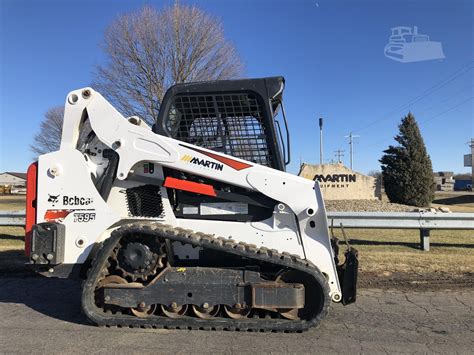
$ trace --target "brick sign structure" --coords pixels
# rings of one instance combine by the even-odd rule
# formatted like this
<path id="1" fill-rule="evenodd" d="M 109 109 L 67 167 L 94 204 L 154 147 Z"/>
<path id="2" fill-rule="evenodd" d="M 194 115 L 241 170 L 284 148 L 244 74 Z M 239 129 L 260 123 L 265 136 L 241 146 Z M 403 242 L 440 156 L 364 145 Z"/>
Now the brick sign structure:
<path id="1" fill-rule="evenodd" d="M 319 182 L 324 198 L 328 200 L 364 199 L 374 199 L 378 198 L 378 191 L 375 178 L 361 174 L 346 167 L 342 164 L 331 164 L 313 165 L 305 163 L 301 165 L 299 176 L 301 176 Z"/>

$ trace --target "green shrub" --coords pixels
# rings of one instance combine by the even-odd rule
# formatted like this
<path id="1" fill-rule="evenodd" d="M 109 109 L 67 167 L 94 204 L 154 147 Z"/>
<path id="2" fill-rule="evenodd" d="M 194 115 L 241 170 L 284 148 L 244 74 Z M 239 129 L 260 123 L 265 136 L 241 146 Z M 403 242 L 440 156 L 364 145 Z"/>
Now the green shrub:
<path id="1" fill-rule="evenodd" d="M 434 197 L 434 184 L 432 166 L 431 160 L 428 154 L 422 137 L 414 116 L 410 113 L 402 119 L 399 128 L 399 133 L 394 139 L 400 144 L 397 146 L 391 146 L 383 152 L 385 153 L 380 160 L 382 171 L 382 177 L 386 194 L 391 202 L 404 204 L 422 207 L 429 206 Z"/>

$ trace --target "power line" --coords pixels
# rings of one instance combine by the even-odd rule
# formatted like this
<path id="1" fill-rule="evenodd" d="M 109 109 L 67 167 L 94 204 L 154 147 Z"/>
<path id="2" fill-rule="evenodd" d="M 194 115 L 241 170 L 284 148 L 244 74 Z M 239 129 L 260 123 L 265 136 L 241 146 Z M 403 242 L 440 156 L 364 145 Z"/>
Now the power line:
<path id="1" fill-rule="evenodd" d="M 357 135 L 353 135 L 351 131 L 350 133 L 347 137 L 346 135 L 345 138 L 349 138 L 350 154 L 350 167 L 352 171 L 353 169 L 353 152 L 354 138 L 357 138 L 361 136 Z"/>
<path id="2" fill-rule="evenodd" d="M 426 123 L 430 121 L 455 109 L 473 99 L 474 99 L 474 97 L 469 97 L 456 105 L 440 113 L 425 120 L 422 120 L 421 123 Z"/>
<path id="3" fill-rule="evenodd" d="M 437 91 L 459 77 L 470 71 L 474 66 L 472 66 L 473 61 L 470 61 L 454 72 L 447 78 L 437 83 L 426 90 L 421 94 L 410 100 L 406 103 L 399 106 L 385 115 L 381 118 L 373 121 L 359 129 L 355 131 L 357 132 L 362 131 L 370 127 L 379 122 L 391 117 L 395 113 L 407 108 L 417 102 Z"/>
<path id="4" fill-rule="evenodd" d="M 449 108 L 433 116 L 423 120 L 419 121 L 419 123 L 426 123 L 431 121 L 455 109 L 463 105 L 473 99 L 474 99 L 474 97 L 470 97 Z M 366 148 L 378 145 L 380 143 L 386 140 L 387 139 L 382 139 L 367 145 L 362 145 L 361 148 Z"/>
<path id="5" fill-rule="evenodd" d="M 426 108 L 426 107 L 421 109 L 419 112 L 417 109 L 417 115 L 419 115 L 421 111 L 422 112 L 426 112 L 431 110 L 436 107 L 441 103 L 445 103 L 453 99 L 454 98 L 458 98 L 459 94 L 465 92 L 467 88 L 468 89 L 472 89 L 469 91 L 472 92 L 472 90 L 474 87 L 474 86 L 470 86 L 457 91 L 451 95 L 448 96 L 437 102 L 436 103 L 435 105 L 432 105 Z"/>
<path id="6" fill-rule="evenodd" d="M 343 153 L 346 151 L 339 149 L 335 151 L 334 150 L 335 154 L 336 158 L 337 156 L 337 161 L 338 163 L 342 163 L 342 162 L 341 158 L 345 155 Z"/>

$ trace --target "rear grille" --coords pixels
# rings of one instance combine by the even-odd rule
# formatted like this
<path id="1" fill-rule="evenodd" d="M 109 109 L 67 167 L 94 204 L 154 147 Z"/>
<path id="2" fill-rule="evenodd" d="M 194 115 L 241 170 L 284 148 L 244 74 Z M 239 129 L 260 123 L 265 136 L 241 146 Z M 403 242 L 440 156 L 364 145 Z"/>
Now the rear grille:
<path id="1" fill-rule="evenodd" d="M 168 113 L 167 121 L 167 130 L 174 137 L 182 141 L 237 157 L 248 161 L 267 166 L 272 166 L 272 157 L 267 142 L 267 136 L 264 122 L 262 108 L 255 95 L 247 93 L 215 95 L 180 95 L 176 97 Z"/>
<path id="2" fill-rule="evenodd" d="M 146 217 L 163 217 L 163 209 L 162 198 L 160 192 L 160 187 L 153 185 L 145 185 L 137 187 L 131 188 L 125 190 L 128 210 L 131 216 Z"/>

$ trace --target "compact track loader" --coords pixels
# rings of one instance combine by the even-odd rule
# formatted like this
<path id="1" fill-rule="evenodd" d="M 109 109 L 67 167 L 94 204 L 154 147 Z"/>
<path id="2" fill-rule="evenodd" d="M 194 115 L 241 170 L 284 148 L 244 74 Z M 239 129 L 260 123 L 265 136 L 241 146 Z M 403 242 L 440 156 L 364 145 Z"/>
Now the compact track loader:
<path id="1" fill-rule="evenodd" d="M 174 85 L 162 100 L 158 121 L 151 129 L 139 116 L 125 118 L 97 92 L 90 88 L 73 91 L 67 96 L 61 145 L 58 151 L 43 155 L 29 167 L 27 178 L 26 252 L 33 267 L 43 275 L 57 277 L 83 277 L 82 308 L 87 317 L 97 325 L 140 327 L 265 331 L 301 331 L 317 325 L 326 316 L 330 302 L 353 303 L 356 297 L 357 259 L 356 251 L 348 247 L 342 266 L 337 261 L 337 243 L 332 243 L 328 230 L 325 208 L 318 183 L 286 173 L 285 168 L 289 161 L 289 136 L 282 103 L 283 77 L 259 79 L 218 81 Z"/>

